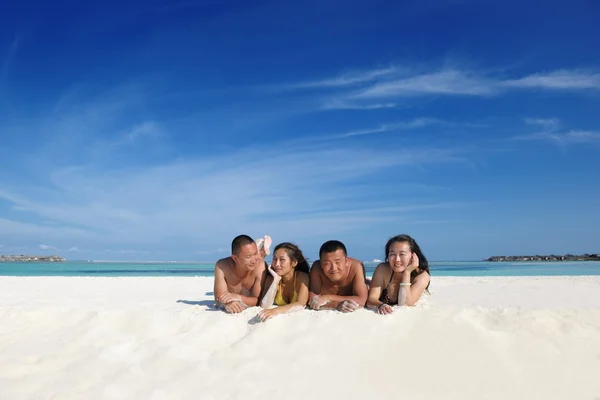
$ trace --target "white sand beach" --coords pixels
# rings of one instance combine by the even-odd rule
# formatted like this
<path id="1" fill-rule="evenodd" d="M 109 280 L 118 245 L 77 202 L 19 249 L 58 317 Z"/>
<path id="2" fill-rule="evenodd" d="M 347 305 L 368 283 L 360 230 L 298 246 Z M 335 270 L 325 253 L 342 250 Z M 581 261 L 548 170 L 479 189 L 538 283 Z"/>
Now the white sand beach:
<path id="1" fill-rule="evenodd" d="M 0 399 L 248 399 L 532 399 L 600 399 L 600 277 L 590 277 L 490 277 L 483 278 L 433 277 L 430 291 L 416 307 L 398 309 L 390 316 L 381 316 L 365 309 L 348 315 L 332 311 L 306 311 L 278 316 L 264 324 L 254 322 L 258 307 L 234 316 L 212 309 L 212 278 L 0 277 Z"/>

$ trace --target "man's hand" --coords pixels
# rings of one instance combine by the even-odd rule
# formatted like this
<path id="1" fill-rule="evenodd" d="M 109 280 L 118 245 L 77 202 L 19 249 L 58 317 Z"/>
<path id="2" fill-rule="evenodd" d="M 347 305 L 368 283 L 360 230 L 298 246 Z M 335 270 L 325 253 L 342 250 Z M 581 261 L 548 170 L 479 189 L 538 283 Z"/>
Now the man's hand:
<path id="1" fill-rule="evenodd" d="M 264 322 L 269 319 L 278 314 L 279 314 L 279 308 L 275 307 L 277 308 L 266 309 L 262 310 L 257 316 L 260 321 Z"/>
<path id="2" fill-rule="evenodd" d="M 393 309 L 390 305 L 383 303 L 377 308 L 377 313 L 382 315 L 391 314 L 393 311 Z"/>
<path id="3" fill-rule="evenodd" d="M 310 302 L 309 307 L 315 310 L 319 310 L 321 307 L 330 302 L 330 301 L 327 295 L 314 295 Z"/>
<path id="4" fill-rule="evenodd" d="M 345 300 L 339 304 L 337 308 L 337 310 L 345 313 L 349 312 L 353 312 L 357 310 L 360 306 L 359 304 L 352 300 Z"/>
<path id="5" fill-rule="evenodd" d="M 237 301 L 232 301 L 224 306 L 224 307 L 227 312 L 235 314 L 240 313 L 245 310 L 248 306 L 241 302 Z"/>
<path id="6" fill-rule="evenodd" d="M 227 304 L 235 301 L 239 302 L 243 301 L 242 300 L 239 294 L 234 294 L 227 292 L 226 292 L 218 298 L 218 301 L 224 304 Z"/>

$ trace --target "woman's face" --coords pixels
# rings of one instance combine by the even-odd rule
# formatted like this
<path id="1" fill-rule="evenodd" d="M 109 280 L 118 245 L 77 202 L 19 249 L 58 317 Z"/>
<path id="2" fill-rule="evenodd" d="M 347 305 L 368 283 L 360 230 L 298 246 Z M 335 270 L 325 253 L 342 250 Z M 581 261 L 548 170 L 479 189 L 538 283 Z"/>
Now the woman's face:
<path id="1" fill-rule="evenodd" d="M 407 268 L 410 263 L 412 255 L 413 254 L 410 248 L 410 245 L 406 242 L 393 242 L 389 248 L 388 257 L 389 264 L 394 272 L 403 272 Z"/>
<path id="2" fill-rule="evenodd" d="M 275 251 L 273 257 L 272 268 L 279 276 L 283 276 L 287 274 L 295 268 L 297 262 L 291 260 L 286 250 L 282 248 Z"/>

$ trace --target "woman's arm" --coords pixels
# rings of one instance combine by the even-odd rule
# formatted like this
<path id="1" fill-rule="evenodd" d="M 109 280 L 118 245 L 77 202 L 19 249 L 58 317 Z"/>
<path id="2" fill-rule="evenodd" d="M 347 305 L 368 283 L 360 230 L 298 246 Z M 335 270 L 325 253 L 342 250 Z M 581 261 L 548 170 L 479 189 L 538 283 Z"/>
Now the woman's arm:
<path id="1" fill-rule="evenodd" d="M 410 279 L 410 272 L 404 271 L 401 283 L 399 288 L 398 305 L 403 306 L 413 306 L 420 298 L 425 289 L 429 283 L 430 280 L 430 276 L 426 271 L 417 276 L 411 284 Z"/>
<path id="2" fill-rule="evenodd" d="M 430 277 L 428 273 L 424 272 L 419 275 L 411 283 L 411 273 L 419 267 L 419 259 L 415 252 L 413 254 L 410 264 L 403 273 L 398 294 L 398 305 L 403 306 L 411 306 L 416 303 L 429 283 Z"/>
<path id="3" fill-rule="evenodd" d="M 260 302 L 260 307 L 267 308 L 273 305 L 276 294 L 278 284 L 281 278 L 269 267 L 268 270 L 270 274 L 265 281 L 265 287 L 269 287 L 264 293 Z M 270 281 L 270 286 L 268 285 Z"/>
<path id="4" fill-rule="evenodd" d="M 384 276 L 385 277 L 386 264 L 382 263 L 377 266 L 372 279 L 368 297 L 366 307 L 375 311 L 381 314 L 390 314 L 393 310 L 391 306 L 387 305 L 379 300 L 385 284 Z"/>
<path id="5" fill-rule="evenodd" d="M 383 288 L 384 279 L 383 279 L 385 264 L 379 264 L 376 268 L 373 275 L 371 282 L 366 307 L 372 309 L 377 309 L 382 303 L 379 299 L 381 295 Z"/>
<path id="6" fill-rule="evenodd" d="M 273 308 L 267 309 L 262 310 L 258 315 L 259 320 L 263 322 L 271 318 L 276 315 L 286 313 L 294 312 L 299 311 L 305 309 L 308 301 L 309 295 L 309 276 L 304 273 L 298 272 L 299 283 L 298 294 L 296 301 L 292 303 L 286 305 Z"/>

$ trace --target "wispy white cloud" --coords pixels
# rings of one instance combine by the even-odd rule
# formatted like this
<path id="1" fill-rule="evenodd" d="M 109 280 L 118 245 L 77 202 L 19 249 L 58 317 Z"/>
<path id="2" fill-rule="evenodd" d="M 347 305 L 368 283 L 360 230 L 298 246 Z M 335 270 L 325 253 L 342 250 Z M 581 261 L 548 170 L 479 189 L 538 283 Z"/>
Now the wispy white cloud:
<path id="1" fill-rule="evenodd" d="M 541 131 L 515 136 L 511 139 L 522 141 L 544 141 L 551 142 L 559 146 L 565 146 L 583 144 L 591 144 L 600 143 L 600 131 L 596 131 L 572 129 L 568 130 L 563 129 L 561 121 L 557 118 L 525 118 L 525 124 L 540 128 Z"/>
<path id="2" fill-rule="evenodd" d="M 493 82 L 486 78 L 480 77 L 472 73 L 456 70 L 443 70 L 434 72 L 406 77 L 401 79 L 379 82 L 360 91 L 350 98 L 382 98 L 427 95 L 460 95 L 485 96 L 495 94 L 497 90 L 494 86 Z"/>
<path id="3" fill-rule="evenodd" d="M 394 108 L 398 106 L 396 103 L 382 103 L 362 104 L 354 102 L 334 100 L 335 101 L 326 102 L 322 107 L 323 110 L 368 110 L 387 109 Z"/>
<path id="4" fill-rule="evenodd" d="M 600 144 L 600 131 L 590 131 L 572 130 L 562 133 L 554 132 L 542 132 L 525 135 L 522 135 L 514 137 L 515 140 L 528 141 L 549 141 L 561 146 L 571 145 L 594 144 Z"/>
<path id="5" fill-rule="evenodd" d="M 433 118 L 418 118 L 412 120 L 400 122 L 396 122 L 387 124 L 383 124 L 377 128 L 351 131 L 346 133 L 332 136 L 340 138 L 356 136 L 360 136 L 393 131 L 402 130 L 406 130 L 417 129 L 436 124 L 443 124 L 444 122 L 440 120 Z"/>
<path id="6" fill-rule="evenodd" d="M 600 90 L 600 73 L 596 73 L 588 71 L 578 70 L 559 70 L 546 73 L 538 73 L 516 79 L 511 79 L 500 82 L 504 87 L 525 88 L 534 88 L 553 89 L 574 90 L 591 89 Z"/>
<path id="7" fill-rule="evenodd" d="M 525 123 L 529 125 L 539 126 L 548 130 L 552 131 L 558 129 L 560 126 L 560 120 L 556 118 L 526 118 Z"/>
<path id="8" fill-rule="evenodd" d="M 130 142 L 134 142 L 142 137 L 146 136 L 150 136 L 155 137 L 160 135 L 161 133 L 157 123 L 153 121 L 145 121 L 132 127 L 130 131 L 127 132 L 124 137 Z"/>
<path id="9" fill-rule="evenodd" d="M 489 126 L 481 123 L 463 122 L 458 122 L 428 117 L 422 117 L 409 120 L 386 123 L 373 128 L 353 130 L 348 132 L 326 136 L 321 136 L 320 139 L 330 139 L 345 138 L 383 133 L 399 131 L 405 131 L 416 130 L 434 126 L 449 128 L 472 129 L 479 129 L 486 128 Z"/>
<path id="10" fill-rule="evenodd" d="M 345 87 L 375 80 L 382 77 L 388 76 L 397 72 L 397 68 L 392 66 L 392 67 L 373 69 L 374 70 L 355 72 L 348 72 L 332 78 L 328 78 L 320 80 L 301 82 L 293 84 L 285 85 L 285 88 L 290 89 L 328 88 Z"/>
<path id="11" fill-rule="evenodd" d="M 566 130 L 562 129 L 560 120 L 556 118 L 526 118 L 525 123 L 542 129 L 544 130 L 526 134 L 515 136 L 511 139 L 521 141 L 546 141 L 554 143 L 560 146 L 564 146 L 582 144 L 591 144 L 600 143 L 600 131 L 578 130 Z"/>
<path id="12" fill-rule="evenodd" d="M 514 90 L 569 90 L 573 91 L 590 90 L 600 90 L 600 73 L 592 71 L 564 69 L 545 73 L 535 73 L 523 76 L 513 77 L 500 76 L 484 71 L 470 70 L 446 67 L 435 70 L 424 71 L 424 70 L 395 67 L 382 70 L 365 71 L 351 79 L 345 76 L 286 86 L 291 89 L 310 88 L 328 89 L 335 92 L 334 97 L 330 94 L 323 101 L 322 109 L 370 109 L 389 108 L 396 106 L 396 102 L 382 101 L 389 99 L 430 96 L 465 96 L 484 97 L 497 96 Z"/>
<path id="13" fill-rule="evenodd" d="M 43 244 L 39 244 L 41 245 L 38 245 L 38 248 L 45 251 L 50 250 L 54 251 L 59 250 L 55 247 L 50 245 Z"/>
<path id="14" fill-rule="evenodd" d="M 341 134 L 330 136 L 327 138 L 337 138 L 357 136 L 368 135 L 372 134 L 377 133 L 387 132 L 394 129 L 389 125 L 381 125 L 381 126 L 374 128 L 355 130 Z"/>

